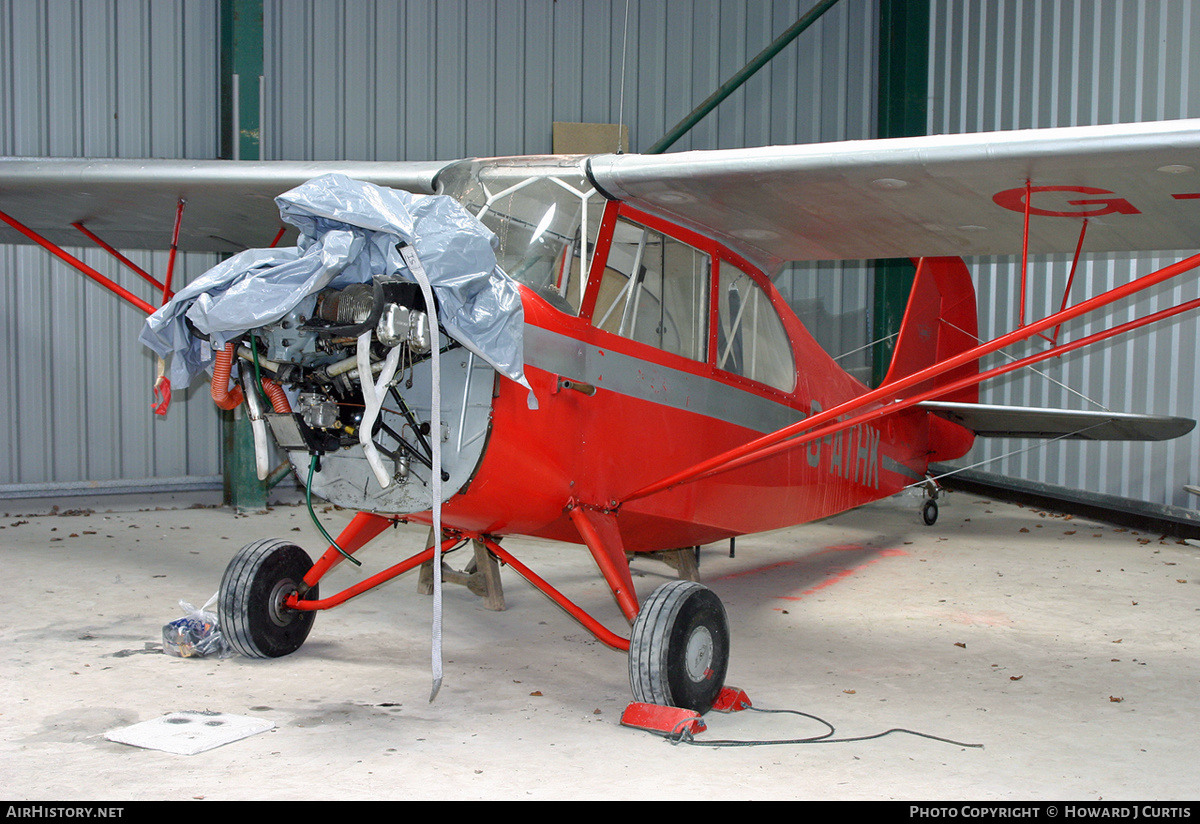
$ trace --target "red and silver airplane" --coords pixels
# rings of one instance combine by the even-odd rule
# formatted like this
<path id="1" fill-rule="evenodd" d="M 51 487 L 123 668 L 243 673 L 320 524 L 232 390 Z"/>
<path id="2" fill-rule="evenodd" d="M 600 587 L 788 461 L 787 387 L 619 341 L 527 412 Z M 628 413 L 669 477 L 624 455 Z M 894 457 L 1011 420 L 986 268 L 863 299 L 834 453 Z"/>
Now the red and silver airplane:
<path id="1" fill-rule="evenodd" d="M 925 523 L 937 520 L 936 486 L 927 475 L 929 463 L 963 456 L 978 436 L 1154 439 L 1178 437 L 1195 425 L 1185 418 L 978 405 L 979 382 L 1197 308 L 1194 300 L 1067 341 L 1057 338 L 1062 324 L 1197 268 L 1200 254 L 1069 305 L 1046 318 L 1028 319 L 995 340 L 979 341 L 974 289 L 962 256 L 1184 249 L 1200 246 L 1200 120 L 652 155 L 553 156 L 447 162 L 349 163 L 0 159 L 0 242 L 37 242 L 149 313 L 157 309 L 63 251 L 82 231 L 109 249 L 160 247 L 231 252 L 281 239 L 274 197 L 326 172 L 422 195 L 449 195 L 494 233 L 496 262 L 519 286 L 524 348 L 518 376 L 503 374 L 451 332 L 443 346 L 425 292 L 367 281 L 358 290 L 323 288 L 301 307 L 246 330 L 216 353 L 213 397 L 226 408 L 245 403 L 260 435 L 268 428 L 309 492 L 359 513 L 316 562 L 289 540 L 256 540 L 236 555 L 221 584 L 220 621 L 236 650 L 258 658 L 286 655 L 302 645 L 316 615 L 470 540 L 482 562 L 503 562 L 553 599 L 605 644 L 627 652 L 635 700 L 705 712 L 721 698 L 730 643 L 726 615 L 714 592 L 690 580 L 669 581 L 639 605 L 626 554 L 674 550 L 815 520 L 921 485 Z M 913 258 L 917 275 L 886 379 L 873 390 L 840 367 L 798 320 L 770 280 L 785 261 Z M 627 636 L 602 626 L 502 546 L 508 535 L 538 536 L 587 547 L 633 630 Z M 396 521 L 438 524 L 441 541 L 335 595 L 320 595 L 318 582 Z M 1045 341 L 1041 351 L 984 371 L 979 359 L 1033 337 Z M 172 292 L 170 274 L 161 282 L 144 273 L 164 299 Z"/>

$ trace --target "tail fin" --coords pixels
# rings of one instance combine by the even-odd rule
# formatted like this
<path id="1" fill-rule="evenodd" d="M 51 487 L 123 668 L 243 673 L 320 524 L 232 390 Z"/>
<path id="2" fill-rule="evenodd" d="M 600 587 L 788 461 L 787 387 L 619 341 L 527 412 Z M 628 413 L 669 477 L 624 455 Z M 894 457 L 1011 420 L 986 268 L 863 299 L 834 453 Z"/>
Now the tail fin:
<path id="1" fill-rule="evenodd" d="M 922 258 L 917 265 L 917 273 L 884 385 L 913 374 L 978 345 L 978 323 L 975 293 L 968 269 L 959 257 Z M 968 430 L 940 418 L 932 418 L 930 422 L 931 460 L 945 460 L 960 456 L 970 449 L 974 435 Z M 978 374 L 978 362 L 971 362 L 920 384 L 907 392 L 913 394 L 944 386 L 967 376 Z M 937 398 L 942 401 L 977 404 L 979 395 L 977 384 Z"/>

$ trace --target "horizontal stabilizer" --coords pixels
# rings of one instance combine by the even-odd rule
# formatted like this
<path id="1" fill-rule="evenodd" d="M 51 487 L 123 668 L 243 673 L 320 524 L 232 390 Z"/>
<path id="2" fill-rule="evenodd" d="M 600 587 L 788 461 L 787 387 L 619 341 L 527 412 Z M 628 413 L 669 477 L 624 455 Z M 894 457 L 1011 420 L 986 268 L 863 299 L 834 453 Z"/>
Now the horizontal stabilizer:
<path id="1" fill-rule="evenodd" d="M 919 407 L 962 426 L 983 437 L 1038 438 L 1063 438 L 1079 440 L 1130 440 L 1151 441 L 1168 440 L 1188 434 L 1195 426 L 1195 421 L 1187 418 L 1141 414 L 1004 406 L 985 404 L 928 401 L 920 403 Z"/>

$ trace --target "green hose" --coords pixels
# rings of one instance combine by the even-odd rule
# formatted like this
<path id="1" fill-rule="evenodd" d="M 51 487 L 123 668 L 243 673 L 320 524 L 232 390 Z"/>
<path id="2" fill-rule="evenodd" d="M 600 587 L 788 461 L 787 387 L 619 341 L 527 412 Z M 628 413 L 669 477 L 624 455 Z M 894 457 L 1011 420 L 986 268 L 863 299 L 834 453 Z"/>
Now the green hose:
<path id="1" fill-rule="evenodd" d="M 314 471 L 318 458 L 318 454 L 312 454 L 306 486 L 306 503 L 309 514 L 315 526 L 324 537 L 344 558 L 357 566 L 361 566 L 361 562 L 355 558 L 345 550 L 332 538 L 319 521 L 313 509 L 311 488 Z"/>
<path id="2" fill-rule="evenodd" d="M 255 380 L 256 385 L 261 397 L 268 398 L 262 382 L 259 358 L 255 336 L 249 335 L 254 368 Z"/>

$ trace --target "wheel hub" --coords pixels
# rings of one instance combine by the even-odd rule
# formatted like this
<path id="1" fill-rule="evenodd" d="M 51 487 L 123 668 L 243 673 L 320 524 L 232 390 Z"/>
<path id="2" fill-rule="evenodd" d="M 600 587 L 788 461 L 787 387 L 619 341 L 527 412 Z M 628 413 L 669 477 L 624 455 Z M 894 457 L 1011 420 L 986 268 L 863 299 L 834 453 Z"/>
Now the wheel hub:
<path id="1" fill-rule="evenodd" d="M 698 682 L 706 680 L 710 677 L 714 643 L 710 630 L 703 626 L 699 626 L 694 629 L 688 640 L 685 656 L 685 664 L 688 677 L 694 682 Z"/>
<path id="2" fill-rule="evenodd" d="M 298 590 L 292 578 L 285 578 L 276 583 L 272 590 L 269 600 L 269 617 L 274 624 L 281 627 L 287 626 L 294 617 L 294 613 L 283 605 L 290 594 Z"/>

